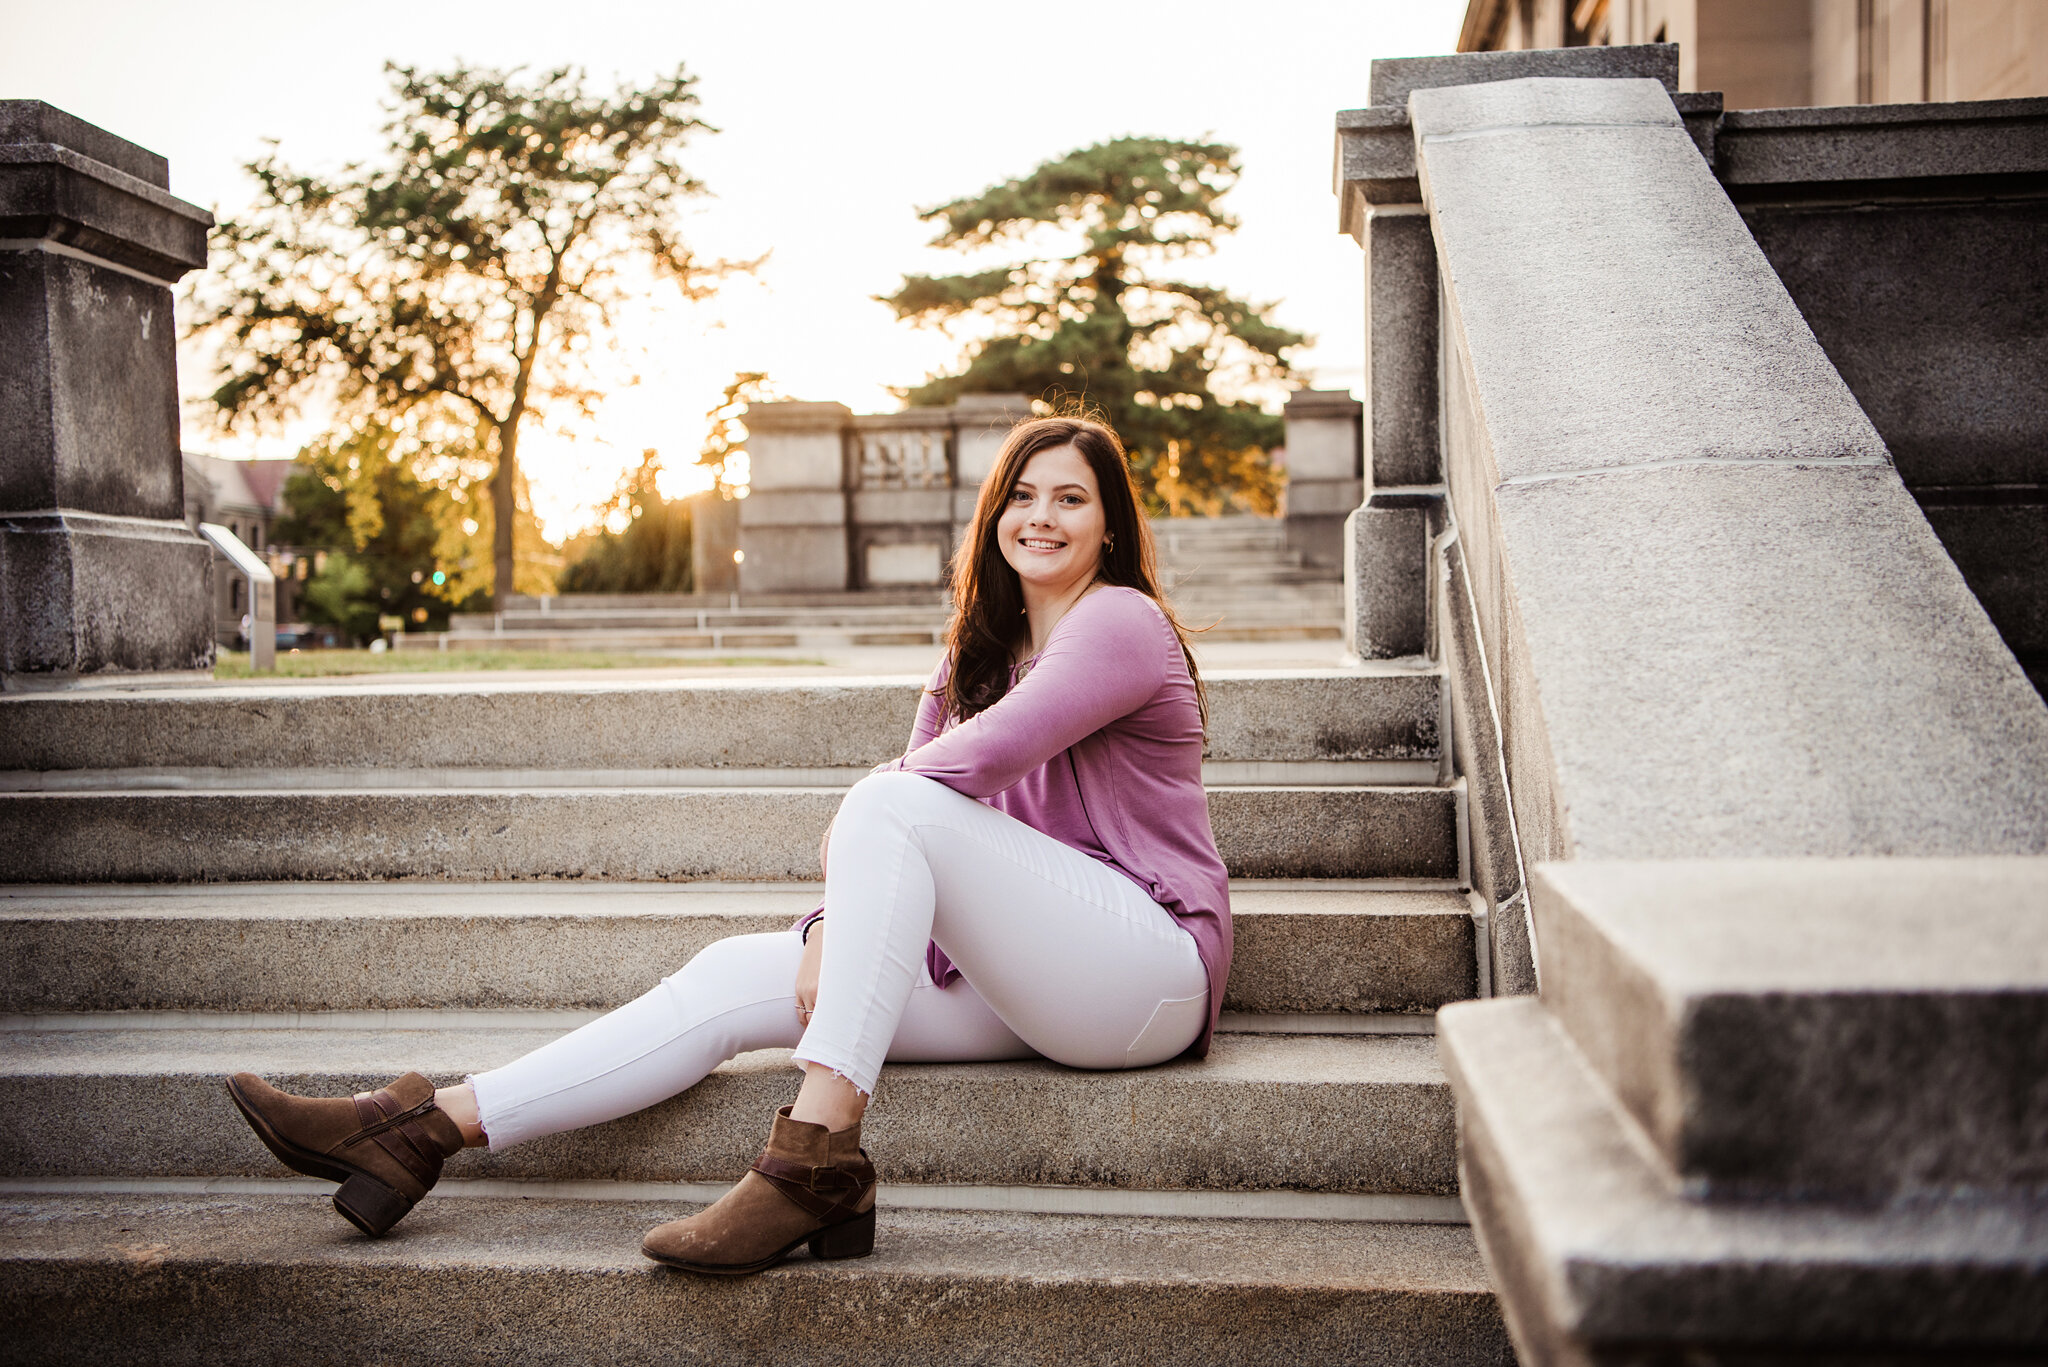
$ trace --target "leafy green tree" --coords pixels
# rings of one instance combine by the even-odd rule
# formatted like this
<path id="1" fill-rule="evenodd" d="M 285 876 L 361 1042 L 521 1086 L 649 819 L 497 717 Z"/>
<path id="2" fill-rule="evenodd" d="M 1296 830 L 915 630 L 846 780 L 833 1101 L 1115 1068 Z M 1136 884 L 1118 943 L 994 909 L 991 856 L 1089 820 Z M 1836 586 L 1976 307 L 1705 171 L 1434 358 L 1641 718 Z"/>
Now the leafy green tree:
<path id="1" fill-rule="evenodd" d="M 1285 353 L 1307 338 L 1267 320 L 1273 306 L 1250 303 L 1221 289 L 1171 277 L 1170 264 L 1208 252 L 1239 224 L 1219 203 L 1239 176 L 1238 150 L 1229 145 L 1124 137 L 1069 153 L 1021 177 L 921 213 L 942 227 L 932 245 L 969 252 L 1008 248 L 1012 263 L 955 275 L 906 277 L 899 291 L 882 299 L 905 321 L 947 328 L 969 342 L 965 368 L 904 391 L 912 405 L 943 405 L 968 392 L 1024 392 L 1043 412 L 1096 409 L 1125 437 L 1141 487 L 1154 511 L 1213 513 L 1233 504 L 1251 511 L 1272 512 L 1278 488 L 1266 452 L 1281 440 L 1282 422 L 1243 397 L 1245 387 L 1289 378 Z"/>
<path id="2" fill-rule="evenodd" d="M 393 98 L 382 157 L 328 177 L 294 172 L 273 153 L 249 165 L 260 193 L 249 213 L 219 225 L 215 238 L 221 290 L 200 300 L 199 326 L 221 336 L 221 382 L 212 397 L 224 425 L 286 417 L 307 397 L 338 404 L 343 420 L 439 422 L 462 430 L 491 463 L 492 590 L 500 603 L 514 590 L 519 438 L 524 421 L 541 410 L 591 409 L 597 397 L 588 363 L 610 308 L 643 283 L 647 269 L 674 282 L 689 299 L 705 296 L 734 263 L 702 261 L 683 243 L 681 205 L 705 190 L 683 167 L 679 152 L 694 134 L 713 129 L 696 116 L 695 79 L 681 68 L 650 86 L 588 93 L 582 73 L 565 67 L 528 79 L 521 72 L 459 67 L 442 73 L 389 64 Z"/>
<path id="3" fill-rule="evenodd" d="M 345 635 L 358 644 L 374 638 L 378 632 L 379 607 L 370 574 L 358 561 L 341 551 L 325 555 L 323 567 L 308 580 L 301 594 L 302 607 L 310 621 L 339 626 Z"/>
<path id="4" fill-rule="evenodd" d="M 372 423 L 345 436 L 303 449 L 283 488 L 284 511 L 272 528 L 272 541 L 304 551 L 326 552 L 323 570 L 310 579 L 302 599 L 312 619 L 338 625 L 359 640 L 375 636 L 379 615 L 399 615 L 410 624 L 445 627 L 448 608 L 458 600 L 438 554 L 448 525 L 460 519 L 446 486 L 419 478 L 417 467 L 425 462 L 400 432 Z"/>

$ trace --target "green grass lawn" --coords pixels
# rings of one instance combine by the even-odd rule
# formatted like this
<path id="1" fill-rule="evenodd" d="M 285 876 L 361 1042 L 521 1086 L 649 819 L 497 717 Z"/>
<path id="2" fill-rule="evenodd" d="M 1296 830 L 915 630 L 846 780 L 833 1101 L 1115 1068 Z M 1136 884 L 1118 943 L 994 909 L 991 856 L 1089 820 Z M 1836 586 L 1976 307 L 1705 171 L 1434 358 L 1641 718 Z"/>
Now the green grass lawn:
<path id="1" fill-rule="evenodd" d="M 818 666 L 828 662 L 817 659 L 736 655 L 679 657 L 586 651 L 494 650 L 457 649 L 372 652 L 365 649 L 315 649 L 278 653 L 273 677 L 304 678 L 407 672 L 435 672 L 489 670 L 552 670 L 604 668 Z M 252 677 L 247 651 L 221 652 L 213 672 L 216 679 L 246 679 Z"/>

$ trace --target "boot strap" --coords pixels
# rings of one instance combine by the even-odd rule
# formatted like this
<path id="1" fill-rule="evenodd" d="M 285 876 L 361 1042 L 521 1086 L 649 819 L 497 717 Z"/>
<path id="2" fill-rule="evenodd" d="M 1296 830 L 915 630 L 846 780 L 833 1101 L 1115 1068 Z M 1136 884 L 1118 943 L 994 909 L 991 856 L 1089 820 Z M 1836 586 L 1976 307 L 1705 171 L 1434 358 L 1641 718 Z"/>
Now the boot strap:
<path id="1" fill-rule="evenodd" d="M 353 1099 L 364 1127 L 344 1141 L 344 1148 L 373 1137 L 382 1149 L 430 1189 L 436 1182 L 446 1160 L 440 1146 L 419 1122 L 437 1106 L 433 1095 L 409 1108 L 401 1108 L 386 1088 L 372 1093 L 357 1093 Z"/>
<path id="2" fill-rule="evenodd" d="M 855 1214 L 859 1198 L 872 1183 L 872 1176 L 864 1178 L 854 1171 L 832 1165 L 814 1166 L 792 1163 L 763 1152 L 751 1168 L 772 1183 L 786 1198 L 812 1216 L 827 1220 Z"/>

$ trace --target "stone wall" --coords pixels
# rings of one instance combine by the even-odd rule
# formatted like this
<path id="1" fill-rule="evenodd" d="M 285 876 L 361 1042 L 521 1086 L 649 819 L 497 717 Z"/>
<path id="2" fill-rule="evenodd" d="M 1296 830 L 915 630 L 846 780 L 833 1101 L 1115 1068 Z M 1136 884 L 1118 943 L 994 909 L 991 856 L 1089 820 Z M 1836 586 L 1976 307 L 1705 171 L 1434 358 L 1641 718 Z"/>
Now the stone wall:
<path id="1" fill-rule="evenodd" d="M 2048 98 L 1974 103 L 1728 113 L 1717 129 L 1717 171 L 1755 237 L 1828 355 L 1882 436 L 1901 475 L 2001 634 L 2039 688 L 2048 694 L 2048 269 Z"/>
<path id="2" fill-rule="evenodd" d="M 739 590 L 746 593 L 837 592 L 936 588 L 946 583 L 948 562 L 972 517 L 978 493 L 1013 425 L 1032 416 L 1024 395 L 964 395 L 954 406 L 858 416 L 837 403 L 782 402 L 752 405 L 746 416 L 752 487 L 738 508 Z M 1288 542 L 1310 566 L 1334 567 L 1342 554 L 1342 527 L 1361 495 L 1361 405 L 1346 392 L 1299 391 L 1285 408 L 1289 473 L 1285 520 Z"/>

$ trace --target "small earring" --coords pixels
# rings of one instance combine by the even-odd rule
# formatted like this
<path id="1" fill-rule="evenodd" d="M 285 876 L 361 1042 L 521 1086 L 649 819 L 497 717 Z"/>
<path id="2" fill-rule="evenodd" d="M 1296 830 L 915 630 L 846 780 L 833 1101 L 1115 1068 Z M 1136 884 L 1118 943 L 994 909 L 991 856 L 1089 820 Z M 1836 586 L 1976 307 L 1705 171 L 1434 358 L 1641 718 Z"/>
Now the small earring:
<path id="1" fill-rule="evenodd" d="M 1113 530 L 1107 534 L 1107 536 L 1104 546 L 1105 553 L 1114 553 L 1115 541 Z"/>

